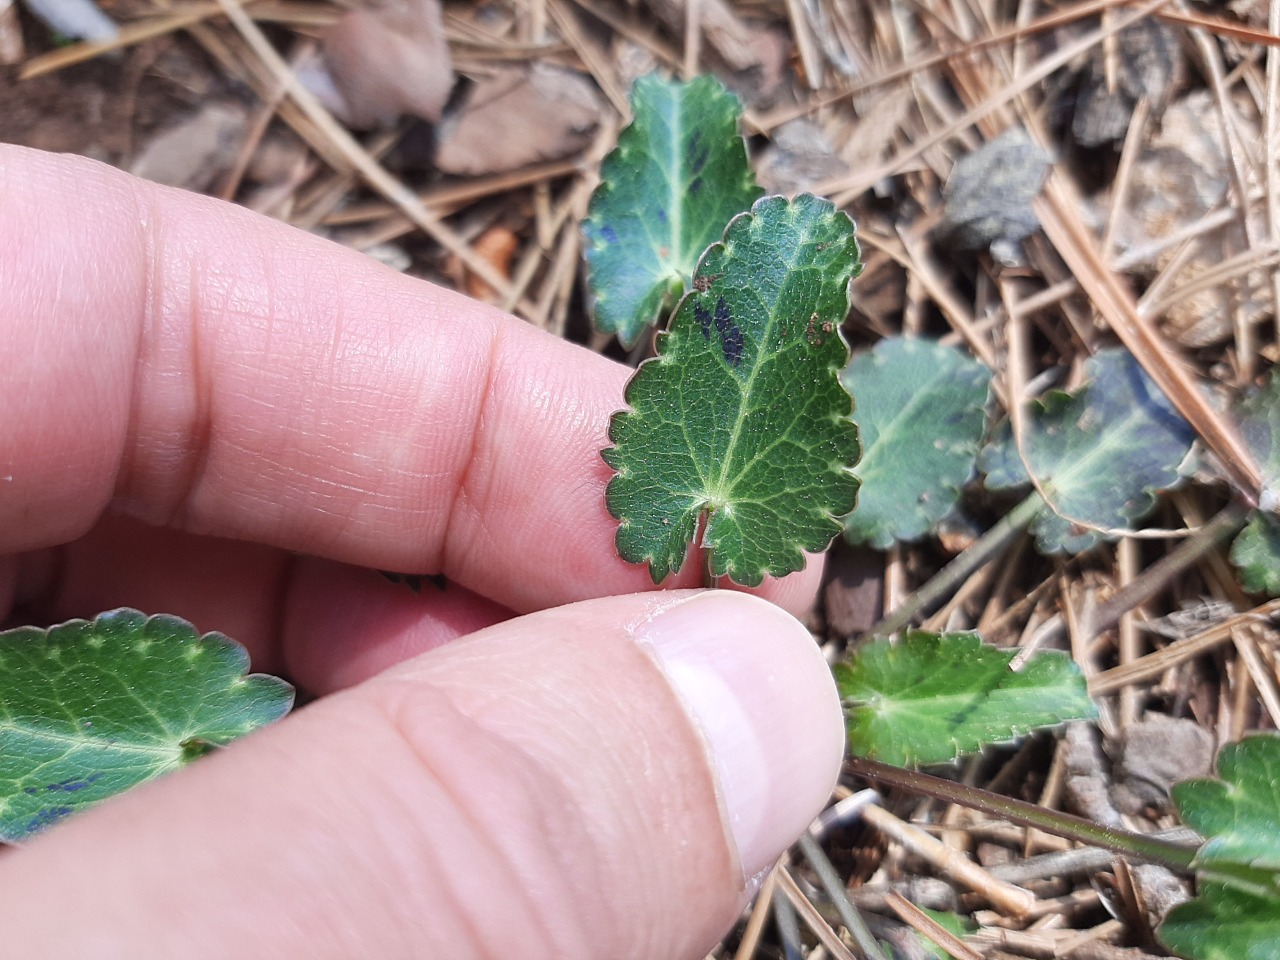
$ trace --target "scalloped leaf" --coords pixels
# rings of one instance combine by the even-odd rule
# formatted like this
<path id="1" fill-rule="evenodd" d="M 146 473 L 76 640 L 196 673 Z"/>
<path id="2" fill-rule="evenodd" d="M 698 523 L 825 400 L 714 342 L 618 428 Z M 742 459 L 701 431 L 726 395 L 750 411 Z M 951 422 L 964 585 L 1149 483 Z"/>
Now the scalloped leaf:
<path id="1" fill-rule="evenodd" d="M 923 538 L 954 506 L 964 485 L 972 478 L 984 428 L 991 372 L 982 364 L 957 348 L 925 340 L 894 338 L 881 341 L 876 347 L 855 357 L 840 378 L 855 399 L 854 416 L 864 451 L 857 472 L 862 482 L 857 510 L 845 520 L 845 534 L 851 543 L 866 543 L 883 550 L 898 542 Z"/>
<path id="2" fill-rule="evenodd" d="M 1128 529 L 1155 506 L 1155 492 L 1177 484 L 1195 434 L 1128 352 L 1119 348 L 1101 351 L 1085 363 L 1090 383 L 1075 393 L 1052 392 L 1029 408 L 1022 452 L 1025 463 L 1012 442 L 995 443 L 984 449 L 980 464 L 992 489 L 1024 485 L 1030 468 L 1048 500 L 1049 510 L 1042 510 L 1031 526 L 1041 553 L 1079 553 L 1097 544 L 1104 537 L 1094 528 Z"/>
<path id="3" fill-rule="evenodd" d="M 216 632 L 200 636 L 188 622 L 172 616 L 147 616 L 135 610 L 121 609 L 99 615 L 94 621 L 75 620 L 46 629 L 24 627 L 0 633 L 0 841 L 17 842 L 75 812 L 188 763 L 212 748 L 229 742 L 288 713 L 293 701 L 293 687 L 274 677 L 246 674 L 248 655 L 241 645 Z"/>
<path id="4" fill-rule="evenodd" d="M 1018 650 L 1002 650 L 983 643 L 976 633 L 936 633 L 909 632 L 897 643 L 880 638 L 859 648 L 849 660 L 834 667 L 838 690 L 844 702 L 850 749 L 854 754 L 901 766 L 944 763 L 992 744 L 1007 742 L 1035 729 L 1097 715 L 1083 677 L 1073 660 L 1058 652 L 1043 652 L 1033 655 L 1016 672 L 1009 667 Z"/>
<path id="5" fill-rule="evenodd" d="M 1196 865 L 1205 868 L 1228 863 L 1280 872 L 1280 736 L 1256 735 L 1222 747 L 1216 761 L 1218 777 L 1183 781 L 1173 786 L 1172 795 L 1181 817 L 1186 824 L 1209 839 L 1197 854 Z"/>
<path id="6" fill-rule="evenodd" d="M 1156 931 L 1160 941 L 1179 956 L 1193 960 L 1273 960 L 1280 955 L 1280 893 L 1263 889 L 1246 889 L 1214 880 L 1198 883 L 1198 897 L 1173 909 Z"/>
<path id="7" fill-rule="evenodd" d="M 790 202 L 781 197 L 764 198 L 728 225 L 722 242 L 707 250 L 697 268 L 691 292 L 678 305 L 668 329 L 656 338 L 657 356 L 641 364 L 626 387 L 629 409 L 613 415 L 604 460 L 618 472 L 605 491 L 608 509 L 620 523 L 615 540 L 621 556 L 631 562 L 648 562 L 655 583 L 679 570 L 700 528 L 709 572 L 746 585 L 758 585 L 766 574 L 780 576 L 804 567 L 804 552 L 823 550 L 841 529 L 841 517 L 853 508 L 859 483 L 850 470 L 860 453 L 851 400 L 837 379 L 850 354 L 839 328 L 849 310 L 849 283 L 861 268 L 854 224 L 828 201 L 804 194 Z"/>
<path id="8" fill-rule="evenodd" d="M 1217 777 L 1183 781 L 1173 787 L 1172 796 L 1183 821 L 1208 839 L 1197 853 L 1195 865 L 1199 871 L 1197 899 L 1173 909 L 1157 931 L 1161 941 L 1180 955 L 1195 960 L 1269 960 L 1280 955 L 1280 832 L 1280 736 L 1259 733 L 1222 747 L 1216 760 Z"/>
<path id="9" fill-rule="evenodd" d="M 583 226 L 588 283 L 593 299 L 594 322 L 601 332 L 614 333 L 629 349 L 650 325 L 656 324 L 687 289 L 699 257 L 720 235 L 730 218 L 747 210 L 763 191 L 756 185 L 739 128 L 741 103 L 712 76 L 700 76 L 687 82 L 667 81 L 655 74 L 636 80 L 630 97 L 634 121 L 619 134 L 617 147 L 603 160 L 600 183 L 593 195 Z"/>

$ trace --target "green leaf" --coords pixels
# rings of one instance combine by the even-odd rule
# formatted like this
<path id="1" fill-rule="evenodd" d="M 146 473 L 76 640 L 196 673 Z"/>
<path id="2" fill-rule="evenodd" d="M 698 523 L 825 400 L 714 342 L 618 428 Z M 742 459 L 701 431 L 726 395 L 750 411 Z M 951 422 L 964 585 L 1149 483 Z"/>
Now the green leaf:
<path id="1" fill-rule="evenodd" d="M 594 300 L 594 320 L 599 331 L 616 334 L 627 348 L 634 344 L 648 326 L 657 322 L 688 288 L 698 257 L 717 240 L 730 218 L 748 209 L 762 193 L 754 179 L 739 130 L 740 104 L 713 76 L 701 76 L 682 84 L 652 75 L 636 80 L 630 97 L 634 121 L 619 134 L 617 147 L 605 158 L 583 227 L 589 287 Z"/>
<path id="2" fill-rule="evenodd" d="M 1275 891 L 1242 889 L 1230 884 L 1211 880 L 1199 882 L 1199 897 L 1172 910 L 1156 932 L 1165 946 L 1187 960 L 1273 960 L 1280 955 L 1280 896 Z"/>
<path id="3" fill-rule="evenodd" d="M 1280 872 L 1280 736 L 1256 735 L 1225 746 L 1219 751 L 1217 762 L 1218 778 L 1190 780 L 1175 784 L 1172 795 L 1183 821 L 1209 840 L 1197 853 L 1196 866 L 1205 868 L 1230 863 Z"/>
<path id="4" fill-rule="evenodd" d="M 1173 910 L 1158 930 L 1160 941 L 1180 955 L 1195 960 L 1270 960 L 1280 955 L 1280 828 L 1280 736 L 1259 733 L 1220 749 L 1216 763 L 1218 777 L 1185 781 L 1174 786 L 1172 796 L 1184 822 L 1208 839 L 1196 855 L 1198 898 Z"/>
<path id="5" fill-rule="evenodd" d="M 1273 597 L 1280 596 L 1280 520 L 1270 514 L 1254 512 L 1244 530 L 1238 535 L 1231 548 L 1230 559 L 1238 569 L 1242 586 L 1248 591 Z"/>
<path id="6" fill-rule="evenodd" d="M 1264 387 L 1242 398 L 1235 410 L 1242 438 L 1257 460 L 1263 475 L 1263 502 L 1275 500 L 1280 492 L 1280 377 L 1273 376 Z M 1236 539 L 1231 550 L 1231 561 L 1239 568 L 1241 582 L 1247 591 L 1273 596 L 1280 596 L 1280 521 L 1271 513 L 1258 512 L 1252 516 L 1249 523 Z"/>
<path id="7" fill-rule="evenodd" d="M 1127 351 L 1112 349 L 1099 352 L 1085 364 L 1091 383 L 1075 393 L 1051 392 L 1044 401 L 1030 405 L 1023 444 L 1025 467 L 1012 443 L 994 444 L 984 451 L 982 461 L 988 486 L 994 489 L 1025 484 L 1027 466 L 1038 480 L 1051 509 L 1039 513 L 1031 528 L 1043 553 L 1078 553 L 1095 545 L 1102 537 L 1093 527 L 1124 530 L 1151 511 L 1155 503 L 1155 491 L 1172 486 L 1181 478 L 1180 470 L 1194 440 L 1194 433 Z"/>
<path id="8" fill-rule="evenodd" d="M 16 842 L 70 814 L 192 761 L 212 745 L 222 745 L 284 715 L 292 705 L 293 689 L 281 680 L 261 675 L 245 676 L 249 656 L 242 646 L 215 632 L 199 636 L 189 623 L 171 616 L 147 617 L 135 610 L 121 609 L 100 615 L 93 621 L 76 620 L 46 629 L 24 627 L 0 633 L 0 841 Z"/>
<path id="9" fill-rule="evenodd" d="M 913 541 L 927 534 L 954 506 L 964 485 L 972 478 L 983 432 L 991 371 L 958 349 L 929 341 L 895 338 L 882 341 L 872 350 L 856 356 L 842 375 L 842 382 L 855 398 L 855 416 L 864 450 L 857 472 L 862 482 L 857 510 L 845 520 L 847 539 L 885 550 L 896 541 Z"/>
<path id="10" fill-rule="evenodd" d="M 968 918 L 955 913 L 936 910 L 923 907 L 918 908 L 950 933 L 961 939 L 977 929 L 977 924 Z M 935 943 L 922 933 L 916 930 L 916 938 L 921 947 L 931 956 L 936 957 L 940 960 L 954 960 L 953 955 Z"/>
<path id="11" fill-rule="evenodd" d="M 1280 486 L 1280 377 L 1272 376 L 1266 385 L 1242 398 L 1234 410 L 1239 422 L 1241 437 L 1254 455 L 1262 472 L 1265 490 L 1271 490 L 1274 497 Z"/>
<path id="12" fill-rule="evenodd" d="M 708 553 L 708 572 L 749 586 L 803 568 L 805 551 L 821 551 L 841 529 L 840 517 L 852 510 L 859 483 L 850 470 L 860 453 L 850 397 L 837 380 L 849 352 L 839 328 L 849 309 L 849 283 L 861 267 L 853 222 L 828 201 L 803 194 L 790 203 L 783 197 L 764 198 L 728 225 L 723 242 L 708 249 L 697 268 L 691 292 L 679 303 L 667 331 L 657 336 L 657 356 L 640 365 L 625 391 L 630 409 L 613 415 L 605 461 L 618 472 L 607 487 L 606 506 L 620 522 L 616 540 L 620 556 L 632 562 L 648 562 L 655 583 L 680 568 L 704 517 L 701 545 Z"/>
<path id="13" fill-rule="evenodd" d="M 835 677 L 845 708 L 850 747 L 854 754 L 901 766 L 944 763 L 993 743 L 1007 742 L 1034 729 L 1073 719 L 1092 718 L 1096 712 L 1078 667 L 1067 656 L 1053 651 L 1035 654 L 1015 672 L 1009 665 L 1018 651 L 997 649 L 983 643 L 976 633 L 909 632 L 897 644 L 880 638 L 859 648 L 848 662 L 835 665 Z"/>

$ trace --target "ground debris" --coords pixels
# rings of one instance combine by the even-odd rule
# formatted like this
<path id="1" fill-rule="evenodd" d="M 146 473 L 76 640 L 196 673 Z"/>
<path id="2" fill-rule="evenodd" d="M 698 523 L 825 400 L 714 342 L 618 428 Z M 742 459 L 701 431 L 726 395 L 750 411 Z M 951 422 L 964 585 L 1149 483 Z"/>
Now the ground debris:
<path id="1" fill-rule="evenodd" d="M 1144 98 L 1157 114 L 1164 108 L 1184 68 L 1184 60 L 1177 34 L 1172 28 L 1155 18 L 1135 24 L 1117 34 L 1114 53 L 1105 46 L 1094 48 L 1082 74 L 1076 96 L 1072 128 L 1076 142 L 1085 147 L 1095 147 L 1124 139 L 1137 103 Z"/>
<path id="2" fill-rule="evenodd" d="M 130 173 L 162 184 L 200 191 L 210 190 L 235 164 L 242 142 L 242 134 L 247 111 L 240 103 L 216 100 L 208 102 L 175 124 L 158 132 L 147 141 L 130 166 Z"/>
<path id="3" fill-rule="evenodd" d="M 585 148 L 601 118 L 602 103 L 596 88 L 578 72 L 546 64 L 535 64 L 527 70 L 501 68 L 479 81 L 456 116 L 447 119 L 441 129 L 437 166 L 442 172 L 463 176 L 478 176 L 517 169 L 530 164 L 567 157 Z"/>
<path id="4" fill-rule="evenodd" d="M 1115 785 L 1110 795 L 1120 812 L 1136 814 L 1149 807 L 1165 813 L 1169 807 L 1169 788 L 1178 781 L 1208 776 L 1212 773 L 1215 744 L 1212 735 L 1193 720 L 1151 712 L 1136 723 L 1127 725 L 1122 732 L 1114 771 Z"/>
<path id="5" fill-rule="evenodd" d="M 439 0 L 366 0 L 325 31 L 323 37 L 324 58 L 341 99 L 343 116 L 354 126 L 362 128 L 392 124 L 404 114 L 438 122 L 454 83 L 451 57 L 445 36 Z"/>
<path id="6" fill-rule="evenodd" d="M 962 248 L 973 250 L 994 248 L 1009 254 L 1017 243 L 1037 230 L 1040 225 L 1029 204 L 1039 192 L 1050 163 L 1050 157 L 1021 128 L 1012 128 L 956 162 L 947 181 L 944 193 L 944 222 Z"/>

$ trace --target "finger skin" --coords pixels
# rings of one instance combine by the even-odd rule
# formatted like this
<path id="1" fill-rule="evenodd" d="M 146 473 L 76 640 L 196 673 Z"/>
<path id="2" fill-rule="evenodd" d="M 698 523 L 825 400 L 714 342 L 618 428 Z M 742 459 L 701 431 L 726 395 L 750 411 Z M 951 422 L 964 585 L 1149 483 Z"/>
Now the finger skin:
<path id="1" fill-rule="evenodd" d="M 587 597 L 653 588 L 645 569 L 618 559 L 603 495 L 610 473 L 600 458 L 610 415 L 620 406 L 626 368 L 453 293 L 387 270 L 361 255 L 223 203 L 144 183 L 91 161 L 0 146 L 0 311 L 7 319 L 0 355 L 8 379 L 0 397 L 0 554 L 64 543 L 88 531 L 109 507 L 156 524 L 386 569 L 443 573 L 503 606 L 523 612 Z M 819 564 L 758 591 L 792 610 L 802 610 L 815 593 Z M 673 584 L 696 583 L 697 571 L 688 568 Z"/>
<path id="2" fill-rule="evenodd" d="M 737 914 L 744 889 L 743 872 L 728 836 L 706 745 L 665 673 L 631 634 L 681 595 L 648 594 L 592 601 L 511 621 L 470 636 L 309 707 L 215 756 L 71 820 L 0 861 L 0 926 L 11 954 L 44 958 L 301 957 L 315 958 L 486 957 L 558 958 L 621 957 L 673 960 L 703 956 Z M 779 659 L 761 667 L 768 684 L 802 663 L 807 689 L 792 713 L 813 720 L 811 733 L 791 753 L 819 744 L 818 779 L 800 787 L 810 805 L 788 829 L 797 830 L 818 808 L 838 769 L 841 726 L 831 676 L 798 626 L 765 651 Z M 769 789 L 796 789 L 795 776 Z"/>

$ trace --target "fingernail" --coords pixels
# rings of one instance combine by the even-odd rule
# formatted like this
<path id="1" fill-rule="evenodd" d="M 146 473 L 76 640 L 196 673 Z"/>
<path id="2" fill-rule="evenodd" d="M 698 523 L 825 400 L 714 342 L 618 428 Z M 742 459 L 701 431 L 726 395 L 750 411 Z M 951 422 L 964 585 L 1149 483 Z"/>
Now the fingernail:
<path id="1" fill-rule="evenodd" d="M 835 784 L 843 754 L 844 732 L 840 705 L 830 670 L 811 636 L 799 622 L 774 605 L 750 595 L 722 590 L 706 592 L 666 607 L 635 629 L 636 639 L 651 649 L 703 738 L 718 782 L 721 810 L 747 883 L 771 865 L 819 813 Z"/>

